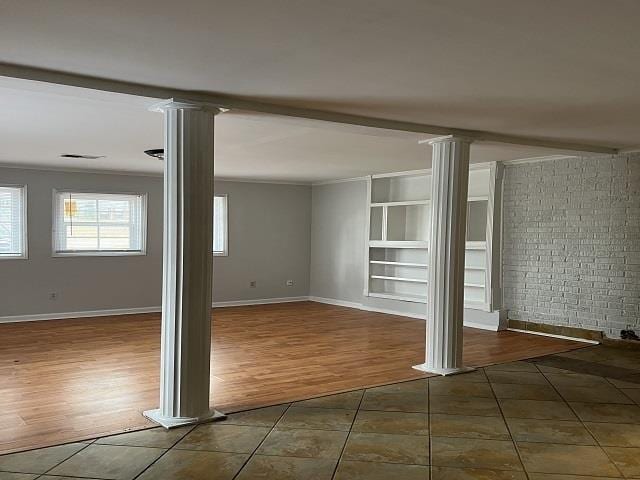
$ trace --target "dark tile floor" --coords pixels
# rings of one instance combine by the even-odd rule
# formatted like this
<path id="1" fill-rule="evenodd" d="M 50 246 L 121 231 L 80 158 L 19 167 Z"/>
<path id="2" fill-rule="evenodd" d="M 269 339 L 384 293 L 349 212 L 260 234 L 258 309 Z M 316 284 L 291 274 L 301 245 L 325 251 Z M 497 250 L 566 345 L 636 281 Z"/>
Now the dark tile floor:
<path id="1" fill-rule="evenodd" d="M 598 346 L 526 361 L 492 366 L 463 375 L 416 380 L 233 414 L 224 421 L 167 431 L 157 428 L 15 454 L 0 456 L 0 480 L 54 479 L 77 478 L 108 480 L 150 479 L 283 480 L 429 479 L 464 480 L 482 479 L 515 480 L 603 480 L 617 478 L 640 478 L 640 351 Z"/>

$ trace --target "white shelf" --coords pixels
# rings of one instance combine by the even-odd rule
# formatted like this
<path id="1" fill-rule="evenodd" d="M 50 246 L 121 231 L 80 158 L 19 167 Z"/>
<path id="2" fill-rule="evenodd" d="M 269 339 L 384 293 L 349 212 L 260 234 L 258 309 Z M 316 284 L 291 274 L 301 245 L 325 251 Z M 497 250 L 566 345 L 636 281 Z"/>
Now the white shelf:
<path id="1" fill-rule="evenodd" d="M 376 279 L 383 280 L 398 281 L 416 283 L 421 283 L 426 284 L 428 280 L 424 279 L 420 279 L 403 277 L 388 276 L 380 275 L 371 275 L 371 279 Z"/>
<path id="2" fill-rule="evenodd" d="M 371 278 L 374 279 L 392 281 L 398 281 L 416 283 L 426 284 L 429 282 L 425 279 L 421 279 L 402 277 L 389 276 L 379 275 L 371 275 Z M 475 288 L 484 288 L 486 287 L 482 284 L 468 283 L 464 283 L 464 287 Z"/>
<path id="3" fill-rule="evenodd" d="M 396 172 L 392 172 L 379 174 L 375 174 L 371 175 L 372 180 L 373 179 L 390 178 L 410 176 L 411 177 L 425 177 L 431 175 L 431 169 L 419 169 L 415 170 Z"/>
<path id="4" fill-rule="evenodd" d="M 427 299 L 426 296 L 420 295 L 399 294 L 383 293 L 370 292 L 369 295 L 371 297 L 396 300 L 406 301 L 418 303 L 427 303 Z"/>
<path id="5" fill-rule="evenodd" d="M 370 263 L 373 264 L 384 265 L 388 265 L 400 267 L 408 267 L 427 268 L 427 264 L 423 263 L 401 262 L 391 261 L 387 261 L 371 260 Z"/>
<path id="6" fill-rule="evenodd" d="M 400 267 L 409 267 L 424 268 L 428 268 L 428 265 L 424 263 L 400 262 L 393 261 L 389 261 L 371 260 L 370 264 L 382 265 L 386 265 Z M 473 270 L 482 271 L 486 270 L 486 267 L 480 266 L 464 266 L 465 270 Z"/>
<path id="7" fill-rule="evenodd" d="M 428 248 L 428 241 L 398 240 L 394 241 L 380 240 L 369 240 L 369 247 L 380 248 Z M 486 246 L 484 242 L 468 242 L 465 246 L 465 250 L 485 250 Z M 470 268 L 475 268 L 482 269 L 485 267 L 467 267 Z"/>
<path id="8" fill-rule="evenodd" d="M 401 201 L 383 202 L 371 203 L 371 207 L 387 207 L 402 206 L 423 205 L 427 205 L 431 202 L 428 200 L 412 200 L 410 201 Z"/>
<path id="9" fill-rule="evenodd" d="M 390 293 L 382 293 L 370 292 L 369 295 L 371 297 L 403 301 L 426 304 L 427 302 L 427 297 L 423 295 L 394 294 Z M 488 306 L 485 302 L 477 301 L 470 301 L 466 300 L 464 303 L 464 308 L 484 310 L 484 311 L 488 311 Z"/>
<path id="10" fill-rule="evenodd" d="M 374 240 L 370 240 L 369 246 L 375 248 L 417 248 L 428 249 L 428 241 L 392 241 Z"/>
<path id="11" fill-rule="evenodd" d="M 474 309 L 479 310 L 489 311 L 489 305 L 486 303 L 481 301 L 477 301 L 465 300 L 464 304 L 464 308 Z"/>

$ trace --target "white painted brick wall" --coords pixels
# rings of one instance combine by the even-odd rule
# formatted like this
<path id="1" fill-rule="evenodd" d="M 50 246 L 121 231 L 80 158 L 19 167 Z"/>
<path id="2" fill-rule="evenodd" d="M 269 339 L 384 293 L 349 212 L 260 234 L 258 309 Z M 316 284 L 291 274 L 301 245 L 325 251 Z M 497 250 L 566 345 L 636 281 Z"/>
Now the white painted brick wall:
<path id="1" fill-rule="evenodd" d="M 573 158 L 505 166 L 503 242 L 503 300 L 510 319 L 600 330 L 613 337 L 619 337 L 621 329 L 632 328 L 640 335 L 640 153 L 614 156 Z"/>

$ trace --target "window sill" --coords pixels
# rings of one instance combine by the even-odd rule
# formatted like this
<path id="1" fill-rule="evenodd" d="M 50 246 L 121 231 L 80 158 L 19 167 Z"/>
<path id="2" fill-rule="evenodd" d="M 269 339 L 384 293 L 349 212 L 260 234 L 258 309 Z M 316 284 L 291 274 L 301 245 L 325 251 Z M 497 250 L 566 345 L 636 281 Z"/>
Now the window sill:
<path id="1" fill-rule="evenodd" d="M 147 255 L 146 251 L 142 252 L 137 251 L 135 252 L 90 252 L 79 251 L 77 252 L 53 252 L 51 256 L 55 258 L 74 257 L 122 257 L 141 256 L 145 256 Z"/>
<path id="2" fill-rule="evenodd" d="M 5 256 L 4 256 L 0 255 L 0 261 L 5 260 L 28 260 L 28 256 L 26 255 Z"/>

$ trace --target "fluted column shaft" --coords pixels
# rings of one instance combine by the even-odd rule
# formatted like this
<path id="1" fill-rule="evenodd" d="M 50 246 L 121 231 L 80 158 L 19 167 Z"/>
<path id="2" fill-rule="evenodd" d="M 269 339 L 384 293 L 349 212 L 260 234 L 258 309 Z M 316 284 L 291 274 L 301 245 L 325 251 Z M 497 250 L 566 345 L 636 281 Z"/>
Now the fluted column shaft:
<path id="1" fill-rule="evenodd" d="M 165 120 L 164 221 L 160 404 L 159 409 L 145 412 L 146 416 L 166 427 L 170 427 L 206 421 L 219 416 L 209 405 L 211 341 L 213 189 L 214 145 L 214 117 L 219 112 L 197 104 L 171 100 L 157 105 L 154 110 L 163 112 Z"/>
<path id="2" fill-rule="evenodd" d="M 433 149 L 431 203 L 431 225 L 429 242 L 426 357 L 425 363 L 415 367 L 421 370 L 446 375 L 469 370 L 462 365 L 463 339 L 464 283 L 465 246 L 470 141 L 464 138 L 450 136 L 436 139 L 429 142 Z"/>

